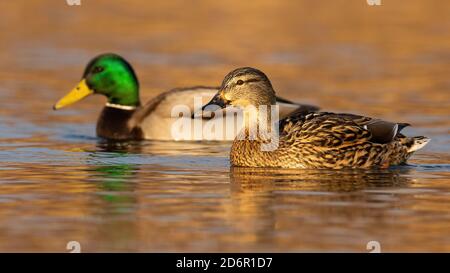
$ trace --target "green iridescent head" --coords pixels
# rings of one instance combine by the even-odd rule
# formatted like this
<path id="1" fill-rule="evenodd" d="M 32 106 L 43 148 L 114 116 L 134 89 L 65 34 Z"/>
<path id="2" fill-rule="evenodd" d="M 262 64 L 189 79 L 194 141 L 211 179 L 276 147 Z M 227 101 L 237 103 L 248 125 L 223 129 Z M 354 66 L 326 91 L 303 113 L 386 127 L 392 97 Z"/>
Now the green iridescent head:
<path id="1" fill-rule="evenodd" d="M 91 94 L 101 94 L 107 97 L 108 103 L 126 106 L 140 106 L 139 93 L 139 82 L 133 69 L 129 63 L 123 58 L 116 54 L 109 53 L 98 56 L 90 61 L 86 67 L 81 81 L 72 91 L 55 104 L 54 109 L 58 109 L 64 107 L 82 99 Z"/>

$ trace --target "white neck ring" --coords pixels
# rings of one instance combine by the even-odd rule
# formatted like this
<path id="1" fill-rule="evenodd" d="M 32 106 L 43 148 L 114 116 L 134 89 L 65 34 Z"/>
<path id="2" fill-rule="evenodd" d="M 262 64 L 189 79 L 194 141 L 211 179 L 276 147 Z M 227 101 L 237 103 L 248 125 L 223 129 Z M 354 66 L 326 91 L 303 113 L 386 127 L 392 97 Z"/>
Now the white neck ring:
<path id="1" fill-rule="evenodd" d="M 137 108 L 134 106 L 129 106 L 117 104 L 107 103 L 106 104 L 105 106 L 108 107 L 124 110 L 134 110 Z"/>

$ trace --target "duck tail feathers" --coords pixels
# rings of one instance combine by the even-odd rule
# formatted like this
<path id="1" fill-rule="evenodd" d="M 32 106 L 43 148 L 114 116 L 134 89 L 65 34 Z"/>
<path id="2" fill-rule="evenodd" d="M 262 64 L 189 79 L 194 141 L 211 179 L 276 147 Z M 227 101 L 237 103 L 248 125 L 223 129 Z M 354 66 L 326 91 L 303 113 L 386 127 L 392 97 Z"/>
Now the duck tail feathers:
<path id="1" fill-rule="evenodd" d="M 408 148 L 408 153 L 411 153 L 416 151 L 424 147 L 431 139 L 423 136 L 412 137 L 412 141 Z"/>

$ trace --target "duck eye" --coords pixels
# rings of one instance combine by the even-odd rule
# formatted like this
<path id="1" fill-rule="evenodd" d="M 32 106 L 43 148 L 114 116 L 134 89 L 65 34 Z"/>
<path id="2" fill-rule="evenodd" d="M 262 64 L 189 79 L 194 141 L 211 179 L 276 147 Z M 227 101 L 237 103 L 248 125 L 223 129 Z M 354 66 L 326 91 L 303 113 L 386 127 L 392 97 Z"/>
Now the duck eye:
<path id="1" fill-rule="evenodd" d="M 99 73 L 103 71 L 105 69 L 103 67 L 99 66 L 96 67 L 95 66 L 92 72 L 95 73 Z"/>
<path id="2" fill-rule="evenodd" d="M 244 83 L 244 81 L 243 80 L 239 80 L 235 83 L 238 85 L 243 85 Z"/>

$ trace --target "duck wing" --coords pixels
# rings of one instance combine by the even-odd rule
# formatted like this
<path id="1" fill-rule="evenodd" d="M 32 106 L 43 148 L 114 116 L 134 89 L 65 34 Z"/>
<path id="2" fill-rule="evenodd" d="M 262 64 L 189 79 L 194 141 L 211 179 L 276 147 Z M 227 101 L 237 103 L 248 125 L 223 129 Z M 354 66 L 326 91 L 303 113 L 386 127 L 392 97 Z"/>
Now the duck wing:
<path id="1" fill-rule="evenodd" d="M 370 132 L 372 136 L 371 138 L 371 142 L 378 143 L 382 144 L 391 142 L 397 136 L 398 136 L 401 130 L 411 125 L 407 123 L 398 123 L 387 121 L 380 119 L 373 118 L 352 114 L 343 113 L 337 114 L 341 117 L 352 120 L 360 126 L 362 126 Z"/>
<path id="2" fill-rule="evenodd" d="M 219 88 L 218 87 L 196 86 L 195 87 L 181 88 L 177 88 L 161 93 L 136 110 L 135 114 L 133 116 L 133 124 L 140 124 L 149 116 L 154 114 L 159 116 L 161 118 L 170 118 L 173 107 L 180 105 L 189 107 L 191 112 L 198 111 L 201 106 L 214 96 L 217 92 Z M 199 95 L 202 99 L 198 106 L 195 103 L 194 98 Z"/>
<path id="3" fill-rule="evenodd" d="M 351 145 L 362 142 L 383 143 L 387 143 L 391 141 L 398 135 L 399 131 L 408 125 L 403 123 L 394 123 L 368 117 L 350 114 L 340 114 L 324 112 L 317 113 L 301 114 L 292 115 L 280 121 L 279 125 L 281 135 L 290 142 L 295 142 L 305 144 L 307 143 L 315 146 L 326 147 L 335 147 Z"/>

